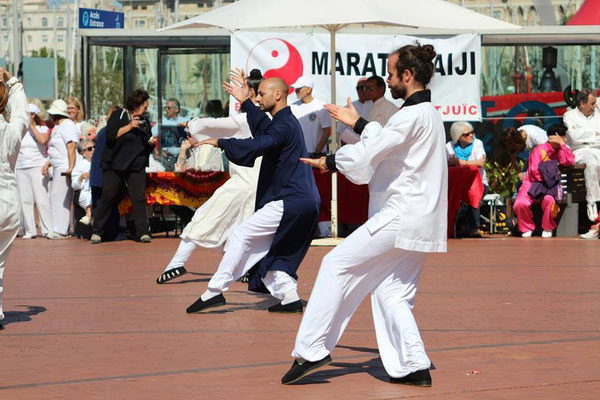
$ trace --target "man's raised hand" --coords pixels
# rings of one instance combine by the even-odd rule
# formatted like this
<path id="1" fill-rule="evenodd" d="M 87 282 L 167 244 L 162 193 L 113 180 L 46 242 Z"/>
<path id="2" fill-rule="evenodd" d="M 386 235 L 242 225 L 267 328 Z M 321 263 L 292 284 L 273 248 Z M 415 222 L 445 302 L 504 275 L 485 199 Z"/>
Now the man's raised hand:
<path id="1" fill-rule="evenodd" d="M 356 123 L 360 117 L 356 109 L 353 105 L 349 96 L 347 99 L 347 107 L 344 107 L 332 104 L 325 104 L 324 108 L 325 107 L 332 117 L 341 122 L 353 128 Z"/>
<path id="2" fill-rule="evenodd" d="M 237 100 L 242 103 L 250 97 L 248 85 L 246 81 L 246 76 L 245 72 L 241 69 L 233 69 L 230 73 L 230 82 L 224 81 L 223 86 L 224 90 L 231 95 Z"/>

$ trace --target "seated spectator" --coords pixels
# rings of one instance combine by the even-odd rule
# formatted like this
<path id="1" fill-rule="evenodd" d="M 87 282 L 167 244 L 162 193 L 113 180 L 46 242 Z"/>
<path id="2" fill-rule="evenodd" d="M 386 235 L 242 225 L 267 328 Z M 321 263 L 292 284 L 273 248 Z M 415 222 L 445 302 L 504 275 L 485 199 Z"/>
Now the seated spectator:
<path id="1" fill-rule="evenodd" d="M 180 126 L 184 126 L 188 119 L 184 117 L 180 116 L 180 102 L 174 98 L 170 98 L 167 102 L 165 106 L 165 113 L 162 119 L 161 125 L 167 127 Z M 152 128 L 152 135 L 157 137 L 158 133 L 158 124 L 155 124 Z"/>
<path id="2" fill-rule="evenodd" d="M 559 165 L 570 166 L 574 164 L 575 160 L 574 153 L 566 146 L 566 138 L 567 128 L 563 125 L 552 125 L 548 130 L 548 142 L 537 146 L 533 149 L 529 157 L 527 174 L 519 191 L 513 208 L 518 220 L 518 227 L 523 237 L 531 237 L 535 226 L 531 207 L 533 203 L 540 202 L 543 213 L 542 222 L 542 237 L 547 238 L 552 237 L 552 232 L 556 227 L 555 218 L 559 210 L 558 203 L 562 197 L 562 189 L 560 179 Z"/>
<path id="3" fill-rule="evenodd" d="M 475 134 L 473 126 L 468 122 L 454 122 L 450 128 L 451 142 L 448 142 L 446 146 L 449 166 L 466 166 L 470 165 L 479 167 L 480 172 L 484 186 L 484 195 L 487 191 L 488 185 L 487 175 L 485 169 L 486 155 L 482 140 L 475 139 Z M 480 205 L 477 209 L 466 205 L 466 216 L 468 227 L 468 237 L 480 237 Z"/>
<path id="4" fill-rule="evenodd" d="M 80 127 L 80 140 L 95 140 L 97 131 L 96 126 L 90 123 L 91 122 L 83 121 Z"/>
<path id="5" fill-rule="evenodd" d="M 548 141 L 548 136 L 545 130 L 534 124 L 525 124 L 518 128 L 511 127 L 504 130 L 503 132 L 506 143 L 508 147 L 511 158 L 511 162 L 514 168 L 518 173 L 519 178 L 521 182 L 524 181 L 526 175 L 519 166 L 517 154 L 520 152 L 533 149 L 535 147 Z"/>
<path id="6" fill-rule="evenodd" d="M 72 179 L 71 184 L 74 191 L 80 190 L 79 201 L 79 205 L 85 210 L 86 214 L 78 221 L 85 225 L 90 225 L 92 217 L 92 196 L 90 182 L 90 174 L 91 162 L 95 146 L 94 140 L 85 139 L 78 143 L 77 150 L 82 157 L 78 159 L 71 176 Z"/>
<path id="7" fill-rule="evenodd" d="M 569 147 L 574 151 L 576 162 L 586 164 L 584 172 L 588 218 L 592 221 L 598 219 L 600 208 L 600 112 L 597 106 L 597 99 L 594 91 L 588 88 L 583 88 L 576 94 L 576 107 L 569 110 L 563 115 L 563 120 L 568 129 L 567 136 L 567 140 Z"/>

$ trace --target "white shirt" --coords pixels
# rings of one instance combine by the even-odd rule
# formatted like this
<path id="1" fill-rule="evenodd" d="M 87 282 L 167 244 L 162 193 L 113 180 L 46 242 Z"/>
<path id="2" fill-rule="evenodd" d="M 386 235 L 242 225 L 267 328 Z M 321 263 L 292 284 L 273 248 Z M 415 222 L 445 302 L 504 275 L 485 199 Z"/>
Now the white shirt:
<path id="1" fill-rule="evenodd" d="M 74 123 L 69 118 L 64 118 L 61 123 L 53 128 L 48 147 L 48 153 L 51 164 L 54 167 L 68 167 L 69 163 L 67 147 L 66 144 L 70 142 L 79 143 L 79 133 Z"/>
<path id="2" fill-rule="evenodd" d="M 161 125 L 164 126 L 178 126 L 179 123 L 184 123 L 188 121 L 188 118 L 183 117 L 178 115 L 175 119 L 164 117 L 163 116 Z M 158 134 L 158 124 L 156 124 L 152 127 L 151 132 L 153 136 L 157 136 Z"/>
<path id="3" fill-rule="evenodd" d="M 473 144 L 473 148 L 469 157 L 467 161 L 474 161 L 486 156 L 486 154 L 483 143 L 481 140 L 475 138 Z M 450 158 L 450 156 L 456 155 L 454 148 L 455 143 L 451 141 L 446 144 L 447 157 Z M 484 167 L 479 167 L 480 172 L 482 179 L 484 185 L 488 185 L 487 175 Z"/>
<path id="4" fill-rule="evenodd" d="M 373 103 L 373 105 L 367 115 L 366 119 L 370 122 L 377 121 L 380 125 L 384 126 L 393 115 L 397 112 L 399 108 L 393 103 L 388 100 L 383 96 L 382 96 Z"/>
<path id="5" fill-rule="evenodd" d="M 83 173 L 90 173 L 91 164 L 88 160 L 82 157 L 78 159 L 72 173 L 71 179 L 72 181 L 71 185 L 74 190 L 79 190 L 86 191 L 90 190 L 89 181 L 89 177 L 80 181 L 79 178 Z"/>
<path id="6" fill-rule="evenodd" d="M 314 98 L 310 103 L 304 103 L 300 100 L 293 103 L 290 107 L 292 112 L 300 123 L 303 132 L 306 148 L 309 153 L 315 152 L 322 135 L 322 129 L 331 127 L 331 118 L 328 112 L 323 107 L 325 103 L 318 99 Z"/>
<path id="7" fill-rule="evenodd" d="M 563 123 L 568 127 L 567 140 L 569 147 L 573 150 L 589 147 L 600 148 L 600 139 L 598 139 L 598 135 L 600 132 L 600 112 L 594 109 L 594 113 L 589 117 L 585 117 L 581 111 L 577 108 L 569 110 L 563 115 Z"/>
<path id="8" fill-rule="evenodd" d="M 530 150 L 538 145 L 546 143 L 548 140 L 547 132 L 543 129 L 535 125 L 524 125 L 520 127 L 519 126 L 518 131 L 525 131 L 527 135 L 526 140 L 526 150 Z"/>
<path id="9" fill-rule="evenodd" d="M 34 135 L 31 129 L 28 129 L 27 134 L 22 138 L 21 145 L 15 168 L 18 169 L 24 169 L 37 167 L 41 167 L 47 162 L 46 148 L 46 144 L 39 144 L 36 140 Z M 46 126 L 37 126 L 37 130 L 41 133 L 47 135 L 49 130 Z"/>
<path id="10" fill-rule="evenodd" d="M 429 252 L 445 252 L 447 248 L 447 163 L 445 151 L 445 133 L 441 115 L 430 102 L 424 102 L 398 110 L 383 128 L 376 122 L 370 122 L 364 130 L 358 143 L 344 146 L 336 153 L 336 166 L 349 180 L 356 184 L 369 184 L 369 218 L 365 225 L 372 235 L 393 220 L 399 217 L 400 223 L 395 242 L 395 247 L 412 251 Z"/>
<path id="11" fill-rule="evenodd" d="M 21 83 L 12 83 L 18 80 L 12 77 L 7 83 L 12 84 L 9 93 L 8 103 L 6 108 L 10 110 L 10 123 L 7 123 L 0 114 L 0 199 L 0 237 L 5 238 L 4 234 L 12 234 L 12 230 L 18 229 L 20 218 L 20 202 L 14 170 L 19 150 L 20 143 L 22 138 L 26 133 L 30 118 L 27 109 L 27 100 Z"/>

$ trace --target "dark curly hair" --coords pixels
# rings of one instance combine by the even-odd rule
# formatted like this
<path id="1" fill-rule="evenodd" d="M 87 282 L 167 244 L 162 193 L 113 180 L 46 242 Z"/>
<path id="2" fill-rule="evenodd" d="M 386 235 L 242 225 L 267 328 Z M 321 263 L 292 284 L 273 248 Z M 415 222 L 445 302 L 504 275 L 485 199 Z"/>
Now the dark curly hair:
<path id="1" fill-rule="evenodd" d="M 136 109 L 142 105 L 149 99 L 149 95 L 147 91 L 143 89 L 138 88 L 129 93 L 126 99 L 125 104 L 126 109 L 130 112 L 134 111 Z"/>
<path id="2" fill-rule="evenodd" d="M 505 139 L 505 142 L 511 153 L 515 153 L 520 152 L 525 150 L 526 146 L 526 139 L 522 136 L 521 132 L 514 127 L 510 127 L 503 130 L 503 134 Z"/>
<path id="3" fill-rule="evenodd" d="M 391 54 L 399 56 L 398 57 L 396 65 L 396 70 L 399 75 L 408 69 L 413 75 L 415 80 L 426 86 L 430 81 L 434 73 L 434 66 L 433 61 L 436 56 L 435 48 L 431 45 L 421 45 L 417 41 L 416 45 L 405 45 Z"/>

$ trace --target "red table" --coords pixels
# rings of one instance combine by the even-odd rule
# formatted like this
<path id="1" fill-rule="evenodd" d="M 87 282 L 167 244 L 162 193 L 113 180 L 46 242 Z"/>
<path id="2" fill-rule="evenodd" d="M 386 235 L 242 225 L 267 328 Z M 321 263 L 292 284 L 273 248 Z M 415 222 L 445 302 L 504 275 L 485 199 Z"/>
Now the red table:
<path id="1" fill-rule="evenodd" d="M 341 174 L 337 173 L 338 189 L 338 220 L 340 224 L 344 223 L 349 224 L 362 224 L 367 221 L 368 213 L 368 202 L 369 198 L 368 185 L 356 185 L 352 183 Z M 331 221 L 331 172 L 322 174 L 317 170 L 313 169 L 315 180 L 321 199 L 321 205 L 319 221 Z"/>
<path id="2" fill-rule="evenodd" d="M 148 173 L 146 176 L 146 201 L 148 205 L 156 204 L 163 205 L 178 205 L 196 208 L 200 207 L 215 191 L 229 179 L 229 172 L 205 172 L 190 170 L 183 173 L 175 172 L 168 172 Z M 127 194 L 119 204 L 119 211 L 121 215 L 127 214 L 131 209 L 131 202 Z"/>
<path id="3" fill-rule="evenodd" d="M 454 224 L 457 213 L 462 203 L 466 204 L 477 209 L 484 193 L 484 188 L 482 178 L 478 166 L 458 166 L 448 168 L 448 220 L 447 233 L 449 238 L 454 236 Z"/>

